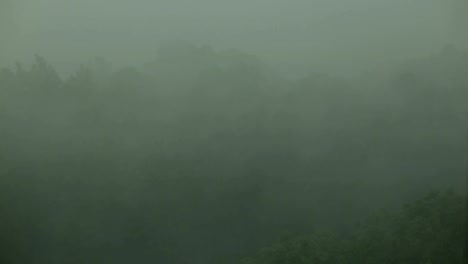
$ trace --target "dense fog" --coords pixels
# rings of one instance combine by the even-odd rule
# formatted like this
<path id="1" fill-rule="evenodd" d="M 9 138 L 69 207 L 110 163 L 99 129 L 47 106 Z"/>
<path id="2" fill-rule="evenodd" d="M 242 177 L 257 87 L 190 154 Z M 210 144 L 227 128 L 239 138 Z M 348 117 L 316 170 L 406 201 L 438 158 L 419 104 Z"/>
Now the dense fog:
<path id="1" fill-rule="evenodd" d="M 460 43 L 466 36 L 466 0 L 288 0 L 239 0 L 235 1 L 221 0 L 112 0 L 2 0 L 2 16 L 9 19 L 7 23 L 15 27 L 14 43 L 10 42 L 9 55 L 6 59 L 11 66 L 17 60 L 30 61 L 34 54 L 38 53 L 44 56 L 59 68 L 59 72 L 71 74 L 86 57 L 99 56 L 109 59 L 120 66 L 139 65 L 157 52 L 157 47 L 166 42 L 177 39 L 200 45 L 207 44 L 223 49 L 239 49 L 256 55 L 290 75 L 306 74 L 312 71 L 328 72 L 332 71 L 337 74 L 355 74 L 370 68 L 394 65 L 409 56 L 424 56 L 455 40 Z"/>
<path id="2" fill-rule="evenodd" d="M 461 0 L 444 1 L 432 0 L 322 0 L 154 1 L 92 0 L 69 1 L 49 0 L 0 0 L 0 209 L 0 263 L 204 263 L 286 264 L 391 263 L 462 263 L 466 248 L 466 189 L 468 170 L 468 18 L 468 4 Z"/>

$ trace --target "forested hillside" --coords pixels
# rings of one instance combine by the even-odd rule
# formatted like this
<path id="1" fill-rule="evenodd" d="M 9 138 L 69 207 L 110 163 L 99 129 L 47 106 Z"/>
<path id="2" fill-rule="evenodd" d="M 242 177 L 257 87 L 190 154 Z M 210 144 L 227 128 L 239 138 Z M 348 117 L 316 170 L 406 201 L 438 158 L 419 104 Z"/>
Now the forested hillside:
<path id="1" fill-rule="evenodd" d="M 110 62 L 99 58 L 91 60 L 70 76 L 62 77 L 45 58 L 38 56 L 32 66 L 17 65 L 0 71 L 0 238 L 2 263 L 240 263 L 246 256 L 253 264 L 344 263 L 460 263 L 463 245 L 464 207 L 468 154 L 468 53 L 454 48 L 443 50 L 429 57 L 410 60 L 392 71 L 371 73 L 352 79 L 314 73 L 295 79 L 287 79 L 254 56 L 237 51 L 218 51 L 206 46 L 179 44 L 161 48 L 157 56 L 141 67 L 113 68 Z M 305 235 L 329 232 L 333 235 L 301 240 L 290 238 L 256 256 L 259 250 L 288 232 Z M 390 210 L 392 217 L 363 225 L 362 232 L 356 226 L 379 210 Z M 421 200 L 429 191 L 452 189 L 454 193 L 433 194 Z M 405 203 L 411 203 L 402 213 L 397 210 Z"/>

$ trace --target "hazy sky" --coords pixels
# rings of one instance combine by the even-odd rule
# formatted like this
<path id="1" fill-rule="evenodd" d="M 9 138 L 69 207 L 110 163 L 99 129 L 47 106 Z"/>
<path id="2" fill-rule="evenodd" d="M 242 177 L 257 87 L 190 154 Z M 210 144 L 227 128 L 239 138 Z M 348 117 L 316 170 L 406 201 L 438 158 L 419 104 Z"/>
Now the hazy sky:
<path id="1" fill-rule="evenodd" d="M 121 64 L 126 63 L 133 64 L 151 59 L 155 54 L 159 43 L 176 38 L 202 44 L 209 44 L 219 49 L 238 48 L 252 52 L 274 63 L 281 63 L 292 70 L 307 66 L 324 70 L 343 70 L 347 68 L 361 68 L 388 60 L 394 60 L 404 55 L 428 52 L 435 47 L 450 42 L 450 18 L 453 7 L 444 0 L 248 0 L 38 0 L 17 0 L 15 8 L 0 13 L 4 17 L 9 14 L 8 24 L 16 25 L 17 32 L 13 46 L 10 42 L 9 57 L 24 60 L 36 53 L 42 54 L 54 63 L 69 67 L 85 61 L 92 56 L 99 55 Z M 1 23 L 6 24 L 6 19 L 1 19 Z M 11 13 L 17 16 L 13 19 Z"/>

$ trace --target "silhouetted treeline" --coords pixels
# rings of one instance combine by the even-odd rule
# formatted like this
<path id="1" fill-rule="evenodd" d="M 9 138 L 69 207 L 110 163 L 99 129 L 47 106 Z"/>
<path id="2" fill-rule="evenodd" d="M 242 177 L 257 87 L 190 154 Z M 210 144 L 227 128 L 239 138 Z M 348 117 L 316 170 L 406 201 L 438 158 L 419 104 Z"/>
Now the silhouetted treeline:
<path id="1" fill-rule="evenodd" d="M 17 64 L 16 69 L 3 69 L 0 73 L 0 180 L 1 238 L 11 263 L 73 263 L 233 263 L 263 246 L 285 231 L 305 233 L 326 228 L 345 232 L 376 209 L 397 207 L 431 189 L 451 187 L 465 193 L 468 78 L 468 55 L 461 51 L 447 49 L 431 57 L 409 62 L 393 72 L 371 74 L 352 80 L 316 74 L 293 80 L 284 78 L 255 57 L 238 51 L 218 52 L 208 47 L 180 44 L 162 48 L 158 57 L 139 68 L 114 69 L 105 59 L 93 59 L 68 78 L 61 77 L 45 59 L 38 56 L 31 68 Z"/>

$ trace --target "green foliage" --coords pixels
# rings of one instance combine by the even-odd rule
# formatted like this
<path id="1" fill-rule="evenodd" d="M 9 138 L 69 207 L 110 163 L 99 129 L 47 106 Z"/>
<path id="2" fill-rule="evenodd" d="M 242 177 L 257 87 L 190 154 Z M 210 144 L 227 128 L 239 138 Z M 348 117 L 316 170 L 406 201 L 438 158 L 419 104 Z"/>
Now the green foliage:
<path id="1" fill-rule="evenodd" d="M 271 247 L 262 250 L 258 256 L 244 261 L 245 264 L 297 264 L 320 263 L 328 264 L 339 263 L 346 263 L 346 259 L 343 258 L 344 250 L 346 250 L 346 242 L 343 240 L 331 234 L 315 234 L 314 236 L 308 237 L 287 236 L 282 238 L 275 244 Z"/>
<path id="2" fill-rule="evenodd" d="M 404 70 L 407 74 L 392 74 L 389 80 L 375 80 L 373 76 L 363 76 L 363 80 L 345 80 L 331 76 L 313 74 L 297 80 L 289 80 L 274 72 L 253 56 L 239 52 L 217 52 L 212 49 L 183 43 L 163 48 L 156 59 L 144 67 L 114 69 L 103 59 L 94 59 L 69 77 L 60 76 L 44 58 L 37 56 L 33 65 L 0 70 L 0 216 L 0 234 L 19 251 L 13 254 L 22 263 L 70 263 L 69 258 L 81 263 L 232 263 L 277 237 L 284 229 L 301 235 L 326 228 L 344 233 L 376 208 L 392 208 L 432 188 L 459 187 L 465 180 L 465 137 L 468 121 L 466 55 L 458 51 L 440 54 Z M 350 263 L 354 260 L 370 263 L 390 256 L 386 249 L 398 249 L 399 253 L 391 256 L 395 261 L 448 260 L 449 248 L 442 246 L 462 239 L 459 233 L 448 226 L 459 226 L 458 207 L 444 207 L 438 199 L 429 198 L 414 208 L 410 206 L 404 214 L 378 220 L 366 225 L 351 239 L 335 235 L 315 233 L 311 239 L 285 239 L 260 257 L 262 262 L 294 262 Z M 436 200 L 440 203 L 437 215 L 431 211 Z M 424 256 L 417 259 L 411 252 Z M 449 219 L 440 216 L 454 214 Z M 441 239 L 428 239 L 436 235 Z"/>
<path id="3" fill-rule="evenodd" d="M 246 264 L 307 264 L 370 263 L 387 263 L 391 264 L 406 263 L 410 264 L 445 263 L 464 263 L 464 254 L 466 250 L 466 198 L 453 192 L 433 192 L 425 197 L 407 205 L 397 214 L 392 215 L 382 214 L 369 220 L 366 224 L 357 229 L 354 235 L 350 237 L 338 236 L 327 236 L 313 235 L 307 238 L 295 237 L 288 237 L 263 250 L 254 257 L 246 260 Z"/>

